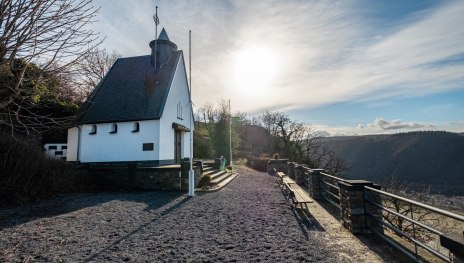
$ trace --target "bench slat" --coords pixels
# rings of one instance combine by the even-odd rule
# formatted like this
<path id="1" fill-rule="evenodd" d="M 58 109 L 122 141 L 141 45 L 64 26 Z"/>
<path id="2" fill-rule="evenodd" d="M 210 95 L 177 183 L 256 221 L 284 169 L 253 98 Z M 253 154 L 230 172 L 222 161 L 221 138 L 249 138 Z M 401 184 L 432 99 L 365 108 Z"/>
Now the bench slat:
<path id="1" fill-rule="evenodd" d="M 298 187 L 292 187 L 297 183 L 282 172 L 277 172 L 276 174 L 278 181 L 288 194 L 288 197 L 291 198 L 294 204 L 303 204 L 312 203 L 313 201 L 304 190 Z"/>
<path id="2" fill-rule="evenodd" d="M 293 189 L 294 195 L 295 196 L 294 199 L 295 203 L 311 203 L 314 201 L 306 194 L 307 193 L 303 191 L 305 190 L 297 189 Z"/>
<path id="3" fill-rule="evenodd" d="M 291 179 L 289 177 L 285 177 L 282 179 L 283 183 L 291 184 L 294 184 L 295 182 Z"/>

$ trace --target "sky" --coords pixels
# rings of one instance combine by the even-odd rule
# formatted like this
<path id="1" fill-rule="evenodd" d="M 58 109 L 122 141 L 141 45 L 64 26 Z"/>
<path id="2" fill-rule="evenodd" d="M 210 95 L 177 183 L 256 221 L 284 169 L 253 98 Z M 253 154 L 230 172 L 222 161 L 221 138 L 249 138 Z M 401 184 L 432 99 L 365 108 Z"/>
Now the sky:
<path id="1" fill-rule="evenodd" d="M 326 135 L 355 135 L 392 133 L 421 130 L 443 130 L 464 133 L 464 14 L 464 1 L 396 0 L 383 1 L 351 0 L 336 1 L 272 0 L 253 1 L 245 0 L 195 0 L 187 1 L 165 0 L 94 0 L 94 4 L 100 7 L 98 21 L 92 26 L 106 38 L 101 47 L 119 52 L 123 57 L 151 54 L 148 43 L 156 37 L 153 16 L 158 5 L 159 33 L 164 26 L 171 41 L 179 45 L 188 64 L 189 44 L 188 30 L 192 30 L 192 94 L 195 107 L 200 107 L 206 103 L 215 103 L 222 99 L 230 99 L 233 111 L 247 112 L 251 117 L 266 110 L 287 112 L 292 119 L 311 125 Z"/>

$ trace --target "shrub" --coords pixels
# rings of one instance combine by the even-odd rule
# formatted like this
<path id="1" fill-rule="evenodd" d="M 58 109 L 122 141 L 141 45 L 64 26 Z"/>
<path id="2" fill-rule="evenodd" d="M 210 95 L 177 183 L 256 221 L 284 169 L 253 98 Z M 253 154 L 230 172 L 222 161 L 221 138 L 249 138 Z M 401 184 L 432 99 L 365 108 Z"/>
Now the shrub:
<path id="1" fill-rule="evenodd" d="M 23 141 L 19 141 L 6 134 L 0 134 L 0 199 L 3 203 L 16 204 L 20 204 L 59 193 L 69 192 L 75 190 L 75 179 L 78 172 L 73 165 L 62 161 L 48 158 L 43 152 L 41 146 L 33 140 L 27 139 Z"/>
<path id="2" fill-rule="evenodd" d="M 210 182 L 211 182 L 211 178 L 210 175 L 206 175 L 202 176 L 199 182 L 198 186 L 203 188 L 208 187 Z"/>

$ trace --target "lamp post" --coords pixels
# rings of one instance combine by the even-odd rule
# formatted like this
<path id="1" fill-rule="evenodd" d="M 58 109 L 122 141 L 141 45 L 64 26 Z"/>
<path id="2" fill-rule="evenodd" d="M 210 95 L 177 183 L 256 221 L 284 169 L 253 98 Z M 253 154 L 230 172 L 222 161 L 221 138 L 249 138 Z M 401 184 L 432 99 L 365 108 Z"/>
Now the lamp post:
<path id="1" fill-rule="evenodd" d="M 193 126 L 192 121 L 193 123 L 193 108 L 192 99 L 192 95 L 191 68 L 191 30 L 189 30 L 189 82 L 190 90 L 189 95 L 190 117 L 190 161 L 189 178 L 188 176 L 189 184 L 189 188 L 188 195 L 192 198 L 195 194 L 195 180 L 193 168 L 193 129 L 192 131 Z"/>

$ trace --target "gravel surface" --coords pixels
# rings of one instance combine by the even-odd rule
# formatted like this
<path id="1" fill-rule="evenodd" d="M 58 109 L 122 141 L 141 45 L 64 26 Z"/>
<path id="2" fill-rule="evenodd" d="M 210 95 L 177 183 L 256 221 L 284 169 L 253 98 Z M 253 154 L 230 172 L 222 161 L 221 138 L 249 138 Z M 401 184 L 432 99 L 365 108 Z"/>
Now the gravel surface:
<path id="1" fill-rule="evenodd" d="M 262 262 L 367 262 L 380 261 L 378 257 L 370 255 L 366 248 L 343 244 L 343 240 L 327 233 L 318 222 L 304 220 L 285 200 L 273 177 L 266 174 L 242 168 L 239 177 L 218 192 L 199 194 L 193 198 L 188 198 L 185 194 L 173 192 L 108 193 L 71 195 L 47 202 L 23 215 L 17 214 L 0 218 L 0 262 Z"/>

